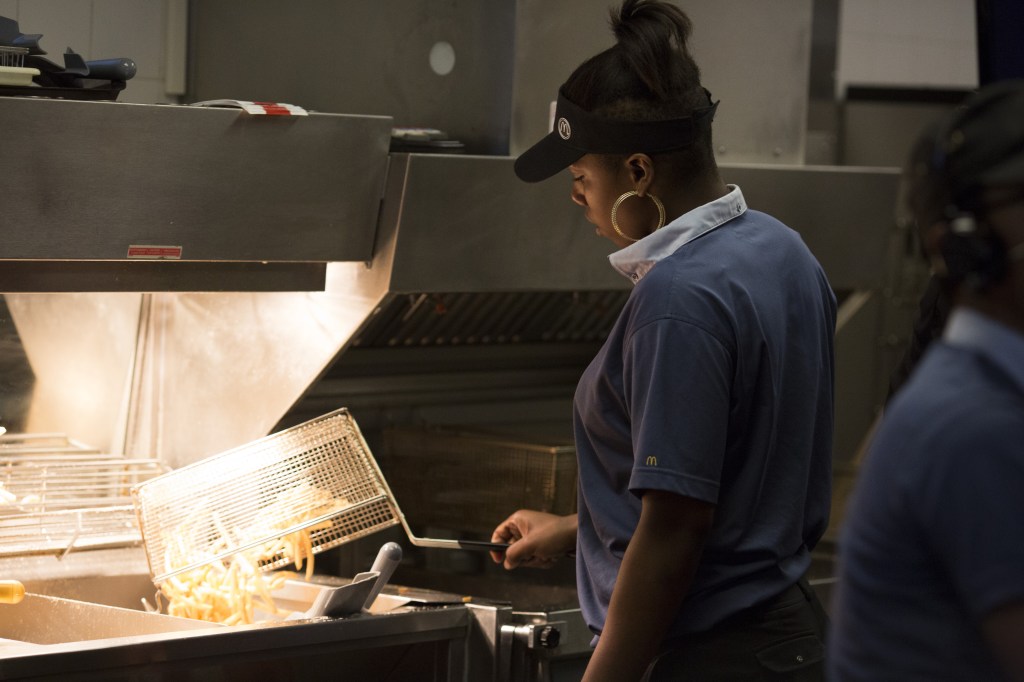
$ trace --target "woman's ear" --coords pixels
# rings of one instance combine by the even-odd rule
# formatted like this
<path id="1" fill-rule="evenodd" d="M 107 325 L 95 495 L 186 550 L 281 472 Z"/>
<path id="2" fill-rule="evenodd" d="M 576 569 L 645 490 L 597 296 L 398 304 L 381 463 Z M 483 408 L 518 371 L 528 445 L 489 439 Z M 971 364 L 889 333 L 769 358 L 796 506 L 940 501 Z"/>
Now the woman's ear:
<path id="1" fill-rule="evenodd" d="M 654 170 L 652 158 L 645 154 L 633 154 L 627 158 L 626 162 L 629 173 L 637 192 L 642 196 L 644 195 L 654 179 Z"/>

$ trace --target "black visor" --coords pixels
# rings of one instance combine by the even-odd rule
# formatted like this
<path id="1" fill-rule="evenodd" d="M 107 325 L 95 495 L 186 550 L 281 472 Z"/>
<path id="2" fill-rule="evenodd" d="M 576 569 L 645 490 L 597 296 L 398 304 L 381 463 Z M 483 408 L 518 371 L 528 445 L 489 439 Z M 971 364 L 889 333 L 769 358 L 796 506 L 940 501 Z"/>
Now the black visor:
<path id="1" fill-rule="evenodd" d="M 689 117 L 652 121 L 625 121 L 606 118 L 587 112 L 568 100 L 560 89 L 554 119 L 554 130 L 517 158 L 514 167 L 517 176 L 527 182 L 536 182 L 549 178 L 589 153 L 607 154 L 656 153 L 671 151 L 689 146 L 713 119 L 718 103 L 711 100 L 711 94 L 706 90 L 709 106 L 698 109 Z"/>

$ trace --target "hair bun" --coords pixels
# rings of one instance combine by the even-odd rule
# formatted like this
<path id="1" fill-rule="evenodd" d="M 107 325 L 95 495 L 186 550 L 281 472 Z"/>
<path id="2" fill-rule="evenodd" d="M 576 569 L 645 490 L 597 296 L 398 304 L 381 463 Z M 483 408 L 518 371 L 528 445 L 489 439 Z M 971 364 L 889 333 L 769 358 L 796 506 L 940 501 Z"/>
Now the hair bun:
<path id="1" fill-rule="evenodd" d="M 610 22 L 612 31 L 617 41 L 621 43 L 649 40 L 653 38 L 676 43 L 677 48 L 685 52 L 687 42 L 692 31 L 692 22 L 684 12 L 673 4 L 659 0 L 625 0 L 619 9 L 610 11 Z"/>
<path id="2" fill-rule="evenodd" d="M 680 8 L 663 0 L 625 0 L 617 11 L 613 9 L 610 13 L 611 28 L 618 42 L 614 49 L 620 56 L 639 80 L 645 84 L 650 97 L 659 100 L 668 99 L 674 88 L 673 83 L 685 82 L 689 85 L 686 89 L 699 93 L 699 70 L 688 51 L 687 42 L 692 30 L 692 22 Z"/>

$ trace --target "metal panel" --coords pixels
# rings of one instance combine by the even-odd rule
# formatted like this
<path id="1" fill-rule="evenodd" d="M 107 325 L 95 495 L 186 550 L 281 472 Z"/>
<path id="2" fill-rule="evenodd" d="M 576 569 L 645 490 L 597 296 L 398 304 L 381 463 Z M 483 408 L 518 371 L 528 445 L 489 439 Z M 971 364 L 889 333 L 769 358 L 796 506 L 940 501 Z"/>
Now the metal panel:
<path id="1" fill-rule="evenodd" d="M 316 110 L 393 116 L 396 125 L 437 127 L 465 144 L 468 152 L 486 154 L 507 154 L 511 96 L 514 0 L 389 0 L 385 3 L 322 0 L 282 3 L 277 0 L 203 0 L 190 3 L 190 101 L 227 97 L 290 102 Z M 431 69 L 430 58 L 433 45 L 444 42 L 454 51 L 454 67 L 445 75 Z"/>
<path id="2" fill-rule="evenodd" d="M 390 184 L 384 207 L 400 205 L 392 214 L 398 221 L 391 291 L 396 292 L 446 292 L 545 291 L 626 288 L 631 282 L 611 268 L 605 256 L 614 249 L 610 243 L 594 234 L 594 227 L 585 221 L 582 210 L 570 200 L 568 182 L 523 183 L 514 176 L 511 158 L 429 155 L 393 155 L 391 174 L 404 174 L 404 182 Z"/>
<path id="3" fill-rule="evenodd" d="M 7 294 L 6 303 L 32 373 L 17 384 L 4 383 L 3 390 L 9 396 L 22 396 L 26 405 L 23 423 L 13 422 L 13 427 L 28 432 L 62 432 L 103 451 L 120 453 L 123 439 L 122 427 L 128 402 L 142 294 L 127 293 L 100 294 Z M 12 428 L 12 414 L 0 415 L 5 426 Z"/>
<path id="4" fill-rule="evenodd" d="M 889 168 L 819 167 L 722 165 L 721 170 L 723 180 L 740 186 L 750 207 L 770 214 L 797 230 L 822 265 L 834 289 L 878 289 L 884 286 L 888 272 L 890 239 L 897 227 L 896 214 L 900 180 L 900 170 Z"/>
<path id="5" fill-rule="evenodd" d="M 327 264 L 311 262 L 220 262 L 126 261 L 10 261 L 0 261 L 0 292 L 14 293 L 199 291 L 206 292 L 237 291 L 319 291 L 325 288 Z"/>
<path id="6" fill-rule="evenodd" d="M 12 168 L 0 177 L 0 194 L 5 198 L 0 233 L 0 259 L 125 260 L 130 245 L 180 247 L 182 261 L 368 261 L 372 252 L 377 211 L 386 171 L 391 118 L 318 114 L 307 116 L 251 116 L 236 109 L 183 107 L 0 97 L 0 154 Z"/>
<path id="7" fill-rule="evenodd" d="M 570 200 L 567 176 L 535 184 L 522 183 L 514 177 L 511 158 L 428 155 L 394 155 L 392 174 L 403 174 L 404 181 L 391 183 L 384 203 L 398 226 L 391 290 L 397 292 L 511 291 L 613 289 L 629 287 L 629 281 L 611 268 L 606 258 L 613 245 L 595 235 L 579 207 Z M 895 209 L 900 177 L 897 169 L 760 165 L 722 165 L 722 178 L 741 187 L 751 207 L 769 213 L 800 232 L 837 289 L 881 287 L 885 278 L 889 238 L 895 227 Z"/>

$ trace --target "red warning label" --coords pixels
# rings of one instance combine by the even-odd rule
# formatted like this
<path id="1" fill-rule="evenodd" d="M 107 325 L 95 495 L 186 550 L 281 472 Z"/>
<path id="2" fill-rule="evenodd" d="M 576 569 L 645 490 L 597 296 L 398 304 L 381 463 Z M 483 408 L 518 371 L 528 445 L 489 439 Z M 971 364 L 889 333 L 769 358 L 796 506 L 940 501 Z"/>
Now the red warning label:
<path id="1" fill-rule="evenodd" d="M 132 259 L 169 259 L 176 260 L 181 259 L 182 253 L 182 246 L 150 245 L 129 245 L 127 253 L 127 258 Z"/>

